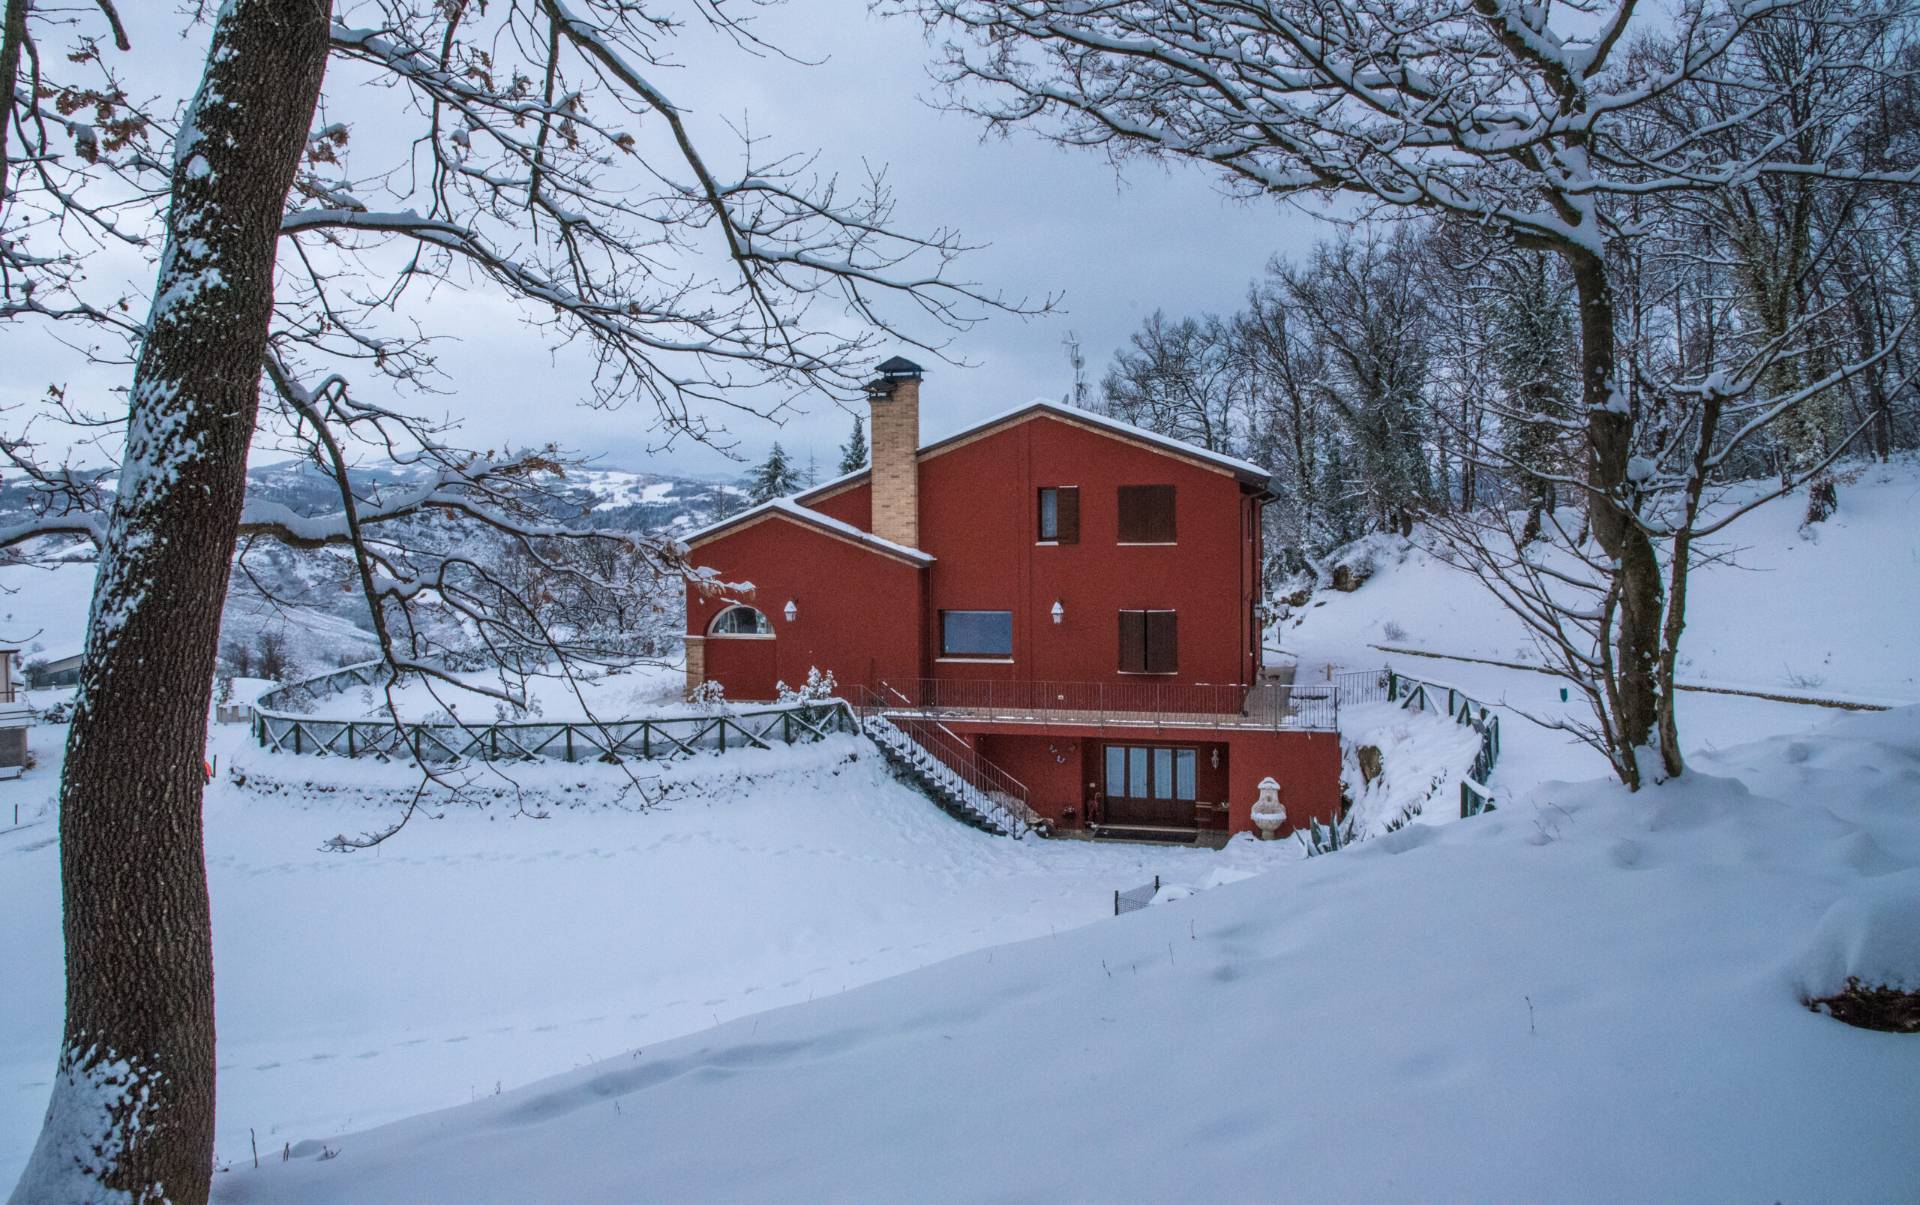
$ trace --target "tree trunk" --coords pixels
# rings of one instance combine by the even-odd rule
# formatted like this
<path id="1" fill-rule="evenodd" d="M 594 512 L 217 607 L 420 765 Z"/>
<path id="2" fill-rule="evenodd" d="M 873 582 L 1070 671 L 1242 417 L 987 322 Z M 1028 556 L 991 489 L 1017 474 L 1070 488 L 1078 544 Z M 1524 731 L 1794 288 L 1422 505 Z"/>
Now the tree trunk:
<path id="1" fill-rule="evenodd" d="M 217 19 L 202 85 L 187 110 L 175 160 L 167 234 L 149 324 L 136 369 L 123 467 L 97 584 L 59 805 L 68 1002 L 65 1033 L 47 1119 L 13 1201 L 152 1199 L 205 1202 L 211 1180 L 215 1069 L 211 933 L 202 836 L 203 755 L 220 623 L 240 510 L 273 294 L 274 264 L 285 200 L 309 131 L 328 50 L 327 0 L 236 0 Z"/>
<path id="2" fill-rule="evenodd" d="M 1627 476 L 1635 421 L 1614 377 L 1615 345 L 1613 298 L 1603 258 L 1582 250 L 1567 255 L 1576 281 L 1581 325 L 1582 402 L 1586 417 L 1587 477 L 1593 492 L 1589 509 L 1592 533 L 1612 561 L 1619 586 L 1619 604 L 1613 661 L 1615 714 L 1616 769 L 1630 789 L 1641 786 L 1637 750 L 1652 744 L 1657 718 L 1657 687 L 1663 592 L 1658 560 L 1652 541 L 1633 519 L 1636 488 Z"/>
<path id="3" fill-rule="evenodd" d="M 4 18 L 0 23 L 0 211 L 9 197 L 10 163 L 9 131 L 13 121 L 20 63 L 26 39 L 26 28 L 29 0 L 6 0 Z"/>

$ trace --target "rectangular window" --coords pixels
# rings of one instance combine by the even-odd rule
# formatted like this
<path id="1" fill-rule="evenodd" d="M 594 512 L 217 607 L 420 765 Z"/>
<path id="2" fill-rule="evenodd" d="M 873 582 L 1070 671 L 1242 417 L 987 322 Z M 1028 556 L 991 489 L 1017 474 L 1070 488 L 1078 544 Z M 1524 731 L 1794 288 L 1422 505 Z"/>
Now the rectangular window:
<path id="1" fill-rule="evenodd" d="M 1079 536 L 1079 487 L 1044 487 L 1038 490 L 1038 537 L 1039 541 L 1066 544 L 1077 544 Z"/>
<path id="2" fill-rule="evenodd" d="M 1121 610 L 1119 614 L 1119 646 L 1118 669 L 1125 673 L 1173 674 L 1178 671 L 1177 638 L 1177 613 L 1170 610 Z"/>
<path id="3" fill-rule="evenodd" d="M 1196 750 L 1188 748 L 1108 745 L 1105 750 L 1105 794 L 1109 797 L 1190 802 L 1197 798 Z"/>
<path id="4" fill-rule="evenodd" d="M 1174 799 L 1173 749 L 1157 748 L 1152 751 L 1153 755 L 1153 771 L 1152 796 L 1157 799 Z"/>
<path id="5" fill-rule="evenodd" d="M 1172 485 L 1131 485 L 1118 487 L 1118 542 L 1125 544 L 1166 544 L 1176 542 L 1175 505 L 1176 488 Z"/>
<path id="6" fill-rule="evenodd" d="M 944 656 L 969 657 L 1010 657 L 1012 653 L 1012 614 L 1008 611 L 949 610 L 940 612 L 942 637 L 941 651 Z"/>

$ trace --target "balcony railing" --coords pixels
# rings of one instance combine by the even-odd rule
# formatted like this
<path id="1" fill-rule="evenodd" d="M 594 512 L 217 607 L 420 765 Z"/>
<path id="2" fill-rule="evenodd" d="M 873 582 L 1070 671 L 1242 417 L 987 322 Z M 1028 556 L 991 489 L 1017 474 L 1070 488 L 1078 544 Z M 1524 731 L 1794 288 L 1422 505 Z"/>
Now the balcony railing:
<path id="1" fill-rule="evenodd" d="M 917 679 L 885 683 L 892 711 L 911 716 L 1010 723 L 1328 731 L 1337 729 L 1340 691 L 1336 684 L 1272 684 L 1080 683 L 1020 680 Z"/>

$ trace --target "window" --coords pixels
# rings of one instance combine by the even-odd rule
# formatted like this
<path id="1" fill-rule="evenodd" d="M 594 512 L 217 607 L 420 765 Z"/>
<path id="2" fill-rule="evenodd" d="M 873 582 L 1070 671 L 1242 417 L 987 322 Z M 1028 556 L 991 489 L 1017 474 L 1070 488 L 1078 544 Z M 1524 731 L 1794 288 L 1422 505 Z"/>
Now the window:
<path id="1" fill-rule="evenodd" d="M 1109 797 L 1182 801 L 1194 801 L 1197 797 L 1197 751 L 1189 748 L 1108 745 L 1105 750 L 1106 768 L 1105 794 Z"/>
<path id="2" fill-rule="evenodd" d="M 708 635 L 722 637 L 772 637 L 775 631 L 763 613 L 752 607 L 743 605 L 733 605 L 720 612 L 709 626 Z"/>
<path id="3" fill-rule="evenodd" d="M 1008 611 L 949 610 L 940 612 L 941 624 L 941 652 L 944 657 L 1010 657 L 1012 653 L 1012 614 Z"/>
<path id="4" fill-rule="evenodd" d="M 1167 544 L 1176 542 L 1175 505 L 1176 491 L 1174 485 L 1131 485 L 1118 487 L 1118 542 L 1125 544 Z"/>
<path id="5" fill-rule="evenodd" d="M 1076 544 L 1079 538 L 1079 487 L 1043 487 L 1038 492 L 1038 539 L 1043 542 L 1052 542 L 1062 544 Z"/>
<path id="6" fill-rule="evenodd" d="M 1177 645 L 1177 615 L 1172 610 L 1121 610 L 1119 614 L 1119 645 L 1118 668 L 1122 673 L 1172 674 L 1178 670 Z"/>

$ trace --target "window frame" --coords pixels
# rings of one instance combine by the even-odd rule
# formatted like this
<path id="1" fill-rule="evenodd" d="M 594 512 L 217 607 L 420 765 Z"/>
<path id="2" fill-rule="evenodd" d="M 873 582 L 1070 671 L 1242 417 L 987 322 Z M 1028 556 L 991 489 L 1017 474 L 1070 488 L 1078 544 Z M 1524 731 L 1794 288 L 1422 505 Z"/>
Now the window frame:
<path id="1" fill-rule="evenodd" d="M 1178 544 L 1177 525 L 1178 494 L 1176 485 L 1168 483 L 1119 485 L 1116 490 L 1116 545 L 1138 547 L 1173 546 Z M 1145 500 L 1164 498 L 1164 509 L 1151 508 L 1143 518 L 1138 508 L 1145 505 Z"/>
<path id="2" fill-rule="evenodd" d="M 1013 662 L 1014 631 L 1013 611 L 1007 610 L 972 608 L 952 608 L 938 610 L 940 661 Z M 949 647 L 948 617 L 958 615 L 1006 616 L 1006 651 L 954 651 Z"/>
<path id="3" fill-rule="evenodd" d="M 1103 797 L 1162 803 L 1199 803 L 1198 785 L 1199 747 L 1195 745 L 1134 744 L 1108 741 L 1103 750 L 1101 787 Z M 1113 791 L 1113 773 L 1116 757 L 1122 772 L 1122 791 Z M 1145 794 L 1133 791 L 1136 766 L 1140 768 Z M 1166 794 L 1159 793 L 1159 781 L 1164 762 L 1169 789 Z M 1181 763 L 1186 762 L 1186 795 L 1181 794 L 1182 780 Z"/>
<path id="4" fill-rule="evenodd" d="M 1080 489 L 1077 485 L 1039 486 L 1036 491 L 1035 524 L 1036 544 L 1046 546 L 1073 545 L 1080 542 Z M 1050 494 L 1054 505 L 1054 530 L 1050 535 L 1046 529 L 1047 503 Z"/>
<path id="5" fill-rule="evenodd" d="M 719 611 L 707 625 L 704 636 L 709 639 L 736 640 L 773 640 L 777 635 L 770 617 L 757 608 L 745 603 L 730 603 Z M 739 611 L 747 611 L 757 616 L 766 629 L 749 633 L 717 631 L 719 624 L 728 616 Z"/>
<path id="6" fill-rule="evenodd" d="M 1173 676 L 1179 673 L 1177 609 L 1168 608 L 1120 608 L 1117 613 L 1118 658 L 1116 672 L 1127 675 L 1156 676 Z M 1137 641 L 1128 640 L 1129 616 L 1138 616 L 1139 636 Z M 1161 634 L 1161 642 L 1156 642 L 1156 628 Z M 1160 651 L 1165 656 L 1157 659 L 1155 653 Z M 1137 652 L 1137 659 L 1129 656 Z"/>

